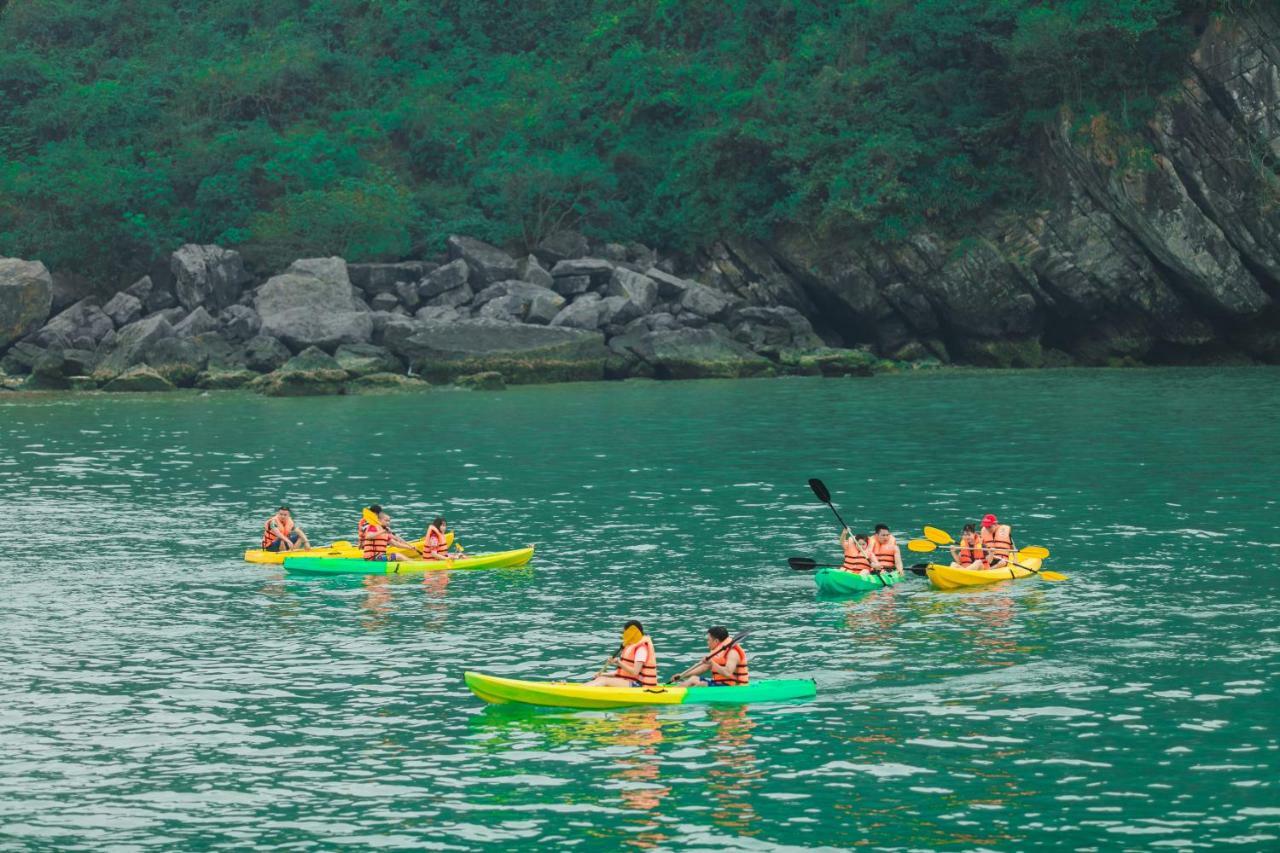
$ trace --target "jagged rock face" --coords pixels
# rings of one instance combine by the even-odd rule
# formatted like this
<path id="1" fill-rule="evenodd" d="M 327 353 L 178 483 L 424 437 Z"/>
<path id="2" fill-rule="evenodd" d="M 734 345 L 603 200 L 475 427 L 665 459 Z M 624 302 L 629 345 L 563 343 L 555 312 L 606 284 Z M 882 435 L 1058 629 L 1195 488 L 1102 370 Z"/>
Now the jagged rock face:
<path id="1" fill-rule="evenodd" d="M 174 277 L 174 290 L 179 304 L 189 311 L 203 305 L 210 311 L 218 311 L 235 303 L 250 279 L 245 270 L 242 258 L 238 252 L 213 245 L 186 244 L 171 255 L 171 270 Z"/>
<path id="2" fill-rule="evenodd" d="M 1040 170 L 1050 204 L 1020 222 L 1003 221 L 959 246 L 927 234 L 885 250 L 860 242 L 817 246 L 805 235 L 782 235 L 761 252 L 732 242 L 713 248 L 701 278 L 757 304 L 791 305 L 805 312 L 828 340 L 844 344 L 869 343 L 888 357 L 920 347 L 940 357 L 986 364 L 1037 364 L 1043 347 L 1064 351 L 1083 363 L 1102 363 L 1121 357 L 1168 362 L 1235 351 L 1275 361 L 1274 335 L 1280 280 L 1280 11 L 1253 8 L 1212 22 L 1191 62 L 1191 71 L 1178 92 L 1165 100 L 1139 138 L 1119 139 L 1102 119 L 1083 129 L 1068 115 L 1046 134 Z M 1118 154 L 1126 150 L 1148 152 L 1136 162 Z"/>
<path id="3" fill-rule="evenodd" d="M 367 306 L 354 296 L 345 263 L 340 257 L 297 260 L 285 272 L 270 279 L 257 290 L 254 306 L 261 319 L 261 334 L 280 339 L 296 351 L 313 345 L 329 350 L 345 343 L 368 343 L 374 327 Z"/>

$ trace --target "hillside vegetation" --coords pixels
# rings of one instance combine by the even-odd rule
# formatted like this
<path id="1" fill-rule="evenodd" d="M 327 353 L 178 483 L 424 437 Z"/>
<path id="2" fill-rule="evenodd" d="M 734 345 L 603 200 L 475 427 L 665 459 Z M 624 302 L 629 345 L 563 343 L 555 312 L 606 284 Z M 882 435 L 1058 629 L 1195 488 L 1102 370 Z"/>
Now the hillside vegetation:
<path id="1" fill-rule="evenodd" d="M 990 209 L 1033 202 L 1037 187 L 1027 154 L 1042 123 L 1066 104 L 1082 119 L 1105 110 L 1113 123 L 1138 123 L 1179 73 L 1210 4 L 1204 0 L 785 0 L 763 3 L 746 0 L 445 0 L 438 2 L 331 0 L 12 0 L 0 13 L 0 255 L 39 258 L 52 267 L 120 278 L 187 241 L 235 246 L 260 265 L 278 264 L 299 256 L 338 254 L 352 261 L 419 256 L 439 250 L 446 234 L 459 231 L 520 248 L 554 229 L 568 225 L 598 236 L 689 251 L 722 234 L 764 236 L 782 223 L 891 242 L 922 226 L 956 234 Z"/>

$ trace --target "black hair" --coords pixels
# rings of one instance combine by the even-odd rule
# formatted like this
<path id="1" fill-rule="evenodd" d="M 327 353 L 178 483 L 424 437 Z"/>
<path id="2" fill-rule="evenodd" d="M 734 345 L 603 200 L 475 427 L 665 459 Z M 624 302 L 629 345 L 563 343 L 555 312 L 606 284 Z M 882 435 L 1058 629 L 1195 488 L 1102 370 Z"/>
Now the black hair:
<path id="1" fill-rule="evenodd" d="M 290 512 L 291 514 L 291 509 L 289 506 L 283 505 L 278 507 L 277 512 L 281 511 L 281 510 Z"/>
<path id="2" fill-rule="evenodd" d="M 975 533 L 976 531 L 975 525 L 972 523 L 967 523 L 963 526 L 962 533 Z"/>
<path id="3" fill-rule="evenodd" d="M 874 530 L 877 534 L 880 530 L 889 531 L 889 527 L 883 523 L 875 525 Z"/>
<path id="4" fill-rule="evenodd" d="M 858 533 L 854 535 L 855 540 L 868 541 L 870 537 L 864 533 Z"/>
<path id="5" fill-rule="evenodd" d="M 630 620 L 624 625 L 623 632 L 625 632 L 628 628 L 635 627 L 643 634 L 644 630 L 642 625 L 639 621 L 635 620 Z"/>
<path id="6" fill-rule="evenodd" d="M 707 630 L 707 634 L 715 640 L 719 642 L 722 642 L 728 639 L 729 635 L 727 629 L 722 626 L 713 626 Z"/>
<path id="7" fill-rule="evenodd" d="M 383 510 L 382 506 L 378 504 L 372 504 L 368 506 L 369 510 L 375 514 L 380 514 Z"/>
<path id="8" fill-rule="evenodd" d="M 439 528 L 441 524 L 445 523 L 446 519 L 442 516 L 438 516 L 433 519 L 430 526 Z"/>

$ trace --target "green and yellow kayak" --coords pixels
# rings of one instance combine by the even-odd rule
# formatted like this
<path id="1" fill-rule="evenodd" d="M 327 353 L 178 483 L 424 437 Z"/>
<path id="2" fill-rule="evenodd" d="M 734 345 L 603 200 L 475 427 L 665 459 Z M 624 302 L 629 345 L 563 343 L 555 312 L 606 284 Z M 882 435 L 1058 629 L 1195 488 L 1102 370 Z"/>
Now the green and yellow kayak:
<path id="1" fill-rule="evenodd" d="M 1017 566 L 1009 566 L 993 569 L 975 569 L 961 568 L 951 565 L 929 564 L 926 571 L 930 581 L 935 588 L 949 590 L 995 583 L 1006 580 L 1024 578 L 1034 575 L 1041 567 L 1043 561 L 1039 558 L 1025 558 L 1018 561 L 1024 568 Z"/>
<path id="2" fill-rule="evenodd" d="M 903 579 L 904 573 L 900 571 L 864 575 L 860 573 L 847 571 L 837 568 L 824 568 L 818 570 L 814 575 L 819 594 L 828 595 L 846 595 L 876 590 L 894 585 Z"/>
<path id="3" fill-rule="evenodd" d="M 287 557 L 317 557 L 362 558 L 361 549 L 356 545 L 344 539 L 323 547 L 285 552 L 281 551 L 268 551 L 261 549 L 249 549 L 244 552 L 245 561 L 258 564 L 282 564 Z M 412 550 L 396 546 L 389 549 L 390 552 L 410 556 L 415 555 Z M 451 530 L 445 536 L 447 545 L 451 547 L 454 541 L 454 535 Z M 424 542 L 422 538 L 411 543 L 420 548 Z"/>
<path id="4" fill-rule="evenodd" d="M 494 704 L 519 704 L 548 707 L 580 709 L 604 709 L 646 705 L 737 704 L 812 699 L 816 694 L 816 684 L 810 679 L 752 681 L 746 685 L 719 687 L 608 687 L 562 682 L 539 682 L 498 677 L 475 672 L 464 672 L 464 679 L 469 689 L 482 700 Z"/>
<path id="5" fill-rule="evenodd" d="M 355 557 L 332 557 L 286 556 L 283 564 L 285 571 L 309 574 L 396 575 L 440 571 L 490 569 L 522 566 L 530 562 L 536 549 L 532 545 L 525 548 L 493 553 L 469 555 L 461 558 L 442 560 L 369 561 Z"/>

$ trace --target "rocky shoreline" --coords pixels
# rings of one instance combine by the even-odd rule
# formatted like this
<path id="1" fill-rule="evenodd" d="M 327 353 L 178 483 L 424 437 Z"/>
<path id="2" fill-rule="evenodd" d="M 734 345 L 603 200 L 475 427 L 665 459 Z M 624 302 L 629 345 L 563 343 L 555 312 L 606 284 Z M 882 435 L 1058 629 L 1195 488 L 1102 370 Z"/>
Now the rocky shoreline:
<path id="1" fill-rule="evenodd" d="M 178 388 L 249 389 L 274 397 L 421 389 L 442 382 L 487 389 L 519 384 L 646 377 L 660 379 L 728 378 L 779 375 L 862 375 L 899 367 L 862 348 L 828 347 L 799 310 L 752 300 L 681 276 L 675 264 L 643 246 L 591 245 L 582 235 L 562 231 L 523 259 L 469 236 L 450 237 L 446 254 L 435 259 L 383 264 L 350 264 L 337 257 L 301 259 L 262 281 L 254 281 L 238 252 L 217 246 L 184 245 L 171 255 L 168 274 L 152 273 L 105 300 L 89 297 L 58 306 L 53 275 L 40 262 L 0 258 L 0 388 L 31 390 L 165 391 Z"/>

